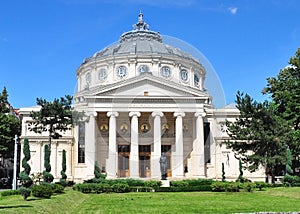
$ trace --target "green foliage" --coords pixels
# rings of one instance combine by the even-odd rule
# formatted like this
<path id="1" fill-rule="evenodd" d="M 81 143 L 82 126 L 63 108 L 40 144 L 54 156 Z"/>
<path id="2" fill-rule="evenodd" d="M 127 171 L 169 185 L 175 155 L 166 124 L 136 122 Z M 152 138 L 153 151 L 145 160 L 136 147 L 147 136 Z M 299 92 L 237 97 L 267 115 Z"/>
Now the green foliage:
<path id="1" fill-rule="evenodd" d="M 112 186 L 113 192 L 118 193 L 122 193 L 129 192 L 130 190 L 129 185 L 124 183 L 117 183 Z"/>
<path id="2" fill-rule="evenodd" d="M 225 182 L 216 181 L 211 184 L 212 191 L 217 192 L 225 192 L 227 188 L 228 183 L 226 182 Z"/>
<path id="3" fill-rule="evenodd" d="M 243 171 L 242 161 L 240 159 L 239 162 L 239 176 L 237 180 L 239 182 L 243 183 L 244 182 Z"/>
<path id="4" fill-rule="evenodd" d="M 31 178 L 29 176 L 31 169 L 30 165 L 27 163 L 30 159 L 31 157 L 30 153 L 30 149 L 29 142 L 27 138 L 24 139 L 23 150 L 24 158 L 22 160 L 22 166 L 24 169 L 23 171 L 19 173 L 19 178 L 20 176 L 21 183 L 23 187 L 27 188 L 31 186 L 33 182 Z"/>
<path id="5" fill-rule="evenodd" d="M 99 166 L 98 161 L 95 161 L 94 170 L 94 174 L 96 179 L 102 178 L 101 177 L 101 171 Z"/>
<path id="6" fill-rule="evenodd" d="M 2 92 L 0 92 L 0 155 L 5 158 L 13 158 L 14 152 L 14 139 L 15 135 L 19 136 L 21 132 L 21 124 L 19 119 L 15 113 L 14 109 L 11 107 L 8 101 L 8 94 L 6 88 L 7 87 L 4 87 Z"/>
<path id="7" fill-rule="evenodd" d="M 35 112 L 31 112 L 30 116 L 32 117 L 33 121 L 29 129 L 37 133 L 41 133 L 45 131 L 49 133 L 49 144 L 51 147 L 51 139 L 59 139 L 62 135 L 60 133 L 71 129 L 73 121 L 72 118 L 72 106 L 71 108 L 72 100 L 72 96 L 68 95 L 64 95 L 66 96 L 59 99 L 55 99 L 51 102 L 41 98 L 37 98 L 37 105 L 41 106 L 40 111 Z"/>
<path id="8" fill-rule="evenodd" d="M 52 174 L 50 173 L 51 169 L 50 160 L 50 150 L 49 145 L 46 144 L 44 147 L 44 164 L 45 170 L 43 172 L 43 178 L 45 182 L 50 183 L 54 180 L 54 178 Z"/>
<path id="9" fill-rule="evenodd" d="M 65 172 L 66 172 L 66 152 L 64 149 L 62 152 L 62 166 L 61 175 L 63 180 L 66 180 L 67 178 L 67 176 Z"/>
<path id="10" fill-rule="evenodd" d="M 257 187 L 260 191 L 264 190 L 262 189 L 265 188 L 269 186 L 269 184 L 265 182 L 255 182 L 253 183 L 256 185 L 256 189 Z"/>
<path id="11" fill-rule="evenodd" d="M 245 182 L 242 184 L 242 188 L 246 190 L 247 192 L 251 192 L 256 188 L 256 184 L 251 182 Z"/>
<path id="12" fill-rule="evenodd" d="M 222 182 L 225 182 L 226 179 L 225 174 L 224 163 L 222 163 Z"/>
<path id="13" fill-rule="evenodd" d="M 30 153 L 30 149 L 29 142 L 27 138 L 24 139 L 23 150 L 24 158 L 22 160 L 22 166 L 24 169 L 24 174 L 25 172 L 28 176 L 30 174 L 31 168 L 29 164 L 27 163 L 30 159 L 31 157 Z"/>
<path id="14" fill-rule="evenodd" d="M 46 171 L 43 171 L 43 178 L 44 182 L 49 183 L 51 183 L 54 179 L 53 175 L 50 173 Z"/>
<path id="15" fill-rule="evenodd" d="M 44 147 L 44 164 L 45 170 L 46 172 L 50 172 L 51 171 L 50 158 L 50 150 L 49 145 L 46 144 Z"/>
<path id="16" fill-rule="evenodd" d="M 261 103 L 253 100 L 248 94 L 244 95 L 243 93 L 238 92 L 237 96 L 236 105 L 240 112 L 239 116 L 235 122 L 226 121 L 227 130 L 226 131 L 231 139 L 226 142 L 228 148 L 232 149 L 235 153 L 245 163 L 247 163 L 247 168 L 251 171 L 255 171 L 260 165 L 267 166 L 271 169 L 274 169 L 275 165 L 285 164 L 285 142 L 291 137 L 287 134 L 289 129 L 286 123 L 282 118 L 278 117 L 275 105 L 266 101 Z M 271 172 L 274 176 L 273 171 Z"/>
<path id="17" fill-rule="evenodd" d="M 145 181 L 144 184 L 145 187 L 150 187 L 155 189 L 159 188 L 162 184 L 162 182 L 161 181 L 153 180 L 148 180 L 150 181 Z"/>
<path id="18" fill-rule="evenodd" d="M 28 196 L 29 197 L 31 193 L 31 189 L 24 187 L 20 187 L 18 190 L 21 195 L 23 196 L 24 200 L 27 200 Z"/>
<path id="19" fill-rule="evenodd" d="M 21 193 L 17 190 L 4 190 L 6 191 L 2 191 L 0 194 L 2 196 L 9 196 L 14 195 L 18 195 Z"/>
<path id="20" fill-rule="evenodd" d="M 21 183 L 22 186 L 28 188 L 33 184 L 33 180 L 24 172 L 20 172 L 19 175 L 19 176 Z"/>
<path id="21" fill-rule="evenodd" d="M 40 185 L 33 185 L 32 188 L 32 193 L 34 197 L 45 198 L 50 198 L 53 194 L 53 190 L 52 185 L 48 184 L 42 184 Z"/>
<path id="22" fill-rule="evenodd" d="M 58 193 L 59 194 L 64 192 L 64 186 L 60 185 L 62 184 L 55 183 L 53 184 L 51 184 L 52 189 L 53 193 Z"/>
<path id="23" fill-rule="evenodd" d="M 175 187 L 185 187 L 189 186 L 189 183 L 187 181 L 183 180 L 179 180 L 177 181 L 170 181 L 170 186 Z"/>

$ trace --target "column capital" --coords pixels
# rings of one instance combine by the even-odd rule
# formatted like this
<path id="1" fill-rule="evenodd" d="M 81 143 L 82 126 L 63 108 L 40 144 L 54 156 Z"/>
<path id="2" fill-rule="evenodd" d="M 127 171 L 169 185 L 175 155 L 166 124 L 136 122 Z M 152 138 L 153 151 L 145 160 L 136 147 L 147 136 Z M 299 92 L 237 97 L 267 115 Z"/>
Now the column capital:
<path id="1" fill-rule="evenodd" d="M 195 112 L 194 116 L 197 117 L 205 117 L 206 115 L 206 113 L 204 112 Z"/>
<path id="2" fill-rule="evenodd" d="M 139 112 L 129 112 L 129 117 L 131 117 L 135 116 L 140 117 L 141 115 L 141 113 Z"/>
<path id="3" fill-rule="evenodd" d="M 107 112 L 107 116 L 110 117 L 118 117 L 119 115 L 119 113 L 114 111 L 109 111 L 111 112 Z"/>
<path id="4" fill-rule="evenodd" d="M 174 112 L 174 117 L 185 117 L 185 113 L 183 112 Z"/>
<path id="5" fill-rule="evenodd" d="M 151 116 L 152 114 L 152 117 L 162 117 L 165 115 L 161 112 L 159 111 L 156 111 L 152 112 Z"/>

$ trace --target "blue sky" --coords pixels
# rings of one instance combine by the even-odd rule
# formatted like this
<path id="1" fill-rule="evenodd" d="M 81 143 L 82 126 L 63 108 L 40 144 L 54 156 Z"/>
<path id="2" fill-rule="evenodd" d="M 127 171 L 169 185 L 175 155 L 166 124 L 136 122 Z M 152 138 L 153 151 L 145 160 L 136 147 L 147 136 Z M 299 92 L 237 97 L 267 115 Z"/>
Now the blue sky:
<path id="1" fill-rule="evenodd" d="M 119 0 L 12 0 L 8 1 L 2 0 L 0 4 L 0 91 L 6 85 L 9 95 L 9 101 L 16 108 L 35 105 L 37 96 L 50 100 L 69 94 L 73 94 L 76 86 L 76 70 L 84 58 L 91 56 L 97 51 L 118 40 L 121 34 L 132 29 L 132 24 L 136 23 L 138 14 L 141 9 L 145 20 L 150 26 L 151 30 L 183 40 L 196 48 L 207 58 L 214 68 L 222 84 L 226 98 L 226 103 L 233 103 L 238 90 L 248 93 L 259 101 L 267 98 L 261 95 L 261 91 L 266 84 L 266 78 L 277 75 L 280 69 L 285 67 L 290 57 L 294 55 L 300 44 L 300 1 L 296 0 L 213 0 Z"/>

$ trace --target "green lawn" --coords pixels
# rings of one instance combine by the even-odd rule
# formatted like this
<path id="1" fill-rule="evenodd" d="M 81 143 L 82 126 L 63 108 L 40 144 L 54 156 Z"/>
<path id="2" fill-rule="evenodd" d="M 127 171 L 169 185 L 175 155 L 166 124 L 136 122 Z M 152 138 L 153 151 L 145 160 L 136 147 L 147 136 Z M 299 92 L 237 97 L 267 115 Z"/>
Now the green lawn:
<path id="1" fill-rule="evenodd" d="M 66 190 L 64 194 L 52 196 L 52 199 L 38 199 L 30 196 L 26 202 L 21 196 L 7 196 L 0 198 L 0 213 L 102 213 L 166 213 L 242 213 L 271 211 L 276 212 L 300 211 L 300 188 L 275 188 L 264 191 L 256 191 L 252 193 L 241 192 L 237 193 L 190 192 L 180 193 L 146 193 L 106 194 L 83 194 L 79 192 L 71 190 Z"/>

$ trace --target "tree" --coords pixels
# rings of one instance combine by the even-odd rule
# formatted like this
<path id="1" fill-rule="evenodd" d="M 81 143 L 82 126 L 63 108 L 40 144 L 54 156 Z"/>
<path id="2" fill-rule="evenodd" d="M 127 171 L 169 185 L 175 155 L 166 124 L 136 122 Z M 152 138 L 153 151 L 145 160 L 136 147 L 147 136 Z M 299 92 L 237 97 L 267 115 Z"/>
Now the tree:
<path id="1" fill-rule="evenodd" d="M 222 182 L 225 182 L 226 181 L 225 172 L 224 164 L 222 161 Z"/>
<path id="2" fill-rule="evenodd" d="M 45 182 L 50 183 L 54 180 L 54 178 L 52 174 L 49 172 L 51 172 L 50 157 L 50 148 L 48 144 L 47 143 L 44 147 L 44 164 L 45 170 L 43 172 L 43 178 Z"/>
<path id="3" fill-rule="evenodd" d="M 29 129 L 37 133 L 48 132 L 49 140 L 49 146 L 51 151 L 51 139 L 58 139 L 62 136 L 61 133 L 70 129 L 73 122 L 72 117 L 72 109 L 71 105 L 72 101 L 72 96 L 68 95 L 64 95 L 66 96 L 59 99 L 54 99 L 53 103 L 41 98 L 37 98 L 37 105 L 41 106 L 40 111 L 35 112 L 31 112 L 30 116 L 31 116 L 34 122 L 31 125 Z"/>
<path id="4" fill-rule="evenodd" d="M 291 167 L 292 165 L 292 161 L 291 152 L 289 148 L 287 148 L 286 151 L 286 160 L 287 158 L 286 167 L 286 172 L 284 177 L 284 181 L 288 183 L 289 186 L 291 186 L 293 182 L 294 178 L 293 175 L 293 171 Z"/>
<path id="5" fill-rule="evenodd" d="M 64 149 L 62 152 L 62 166 L 61 175 L 63 180 L 66 180 L 67 178 L 67 176 L 65 172 L 66 172 L 66 152 Z"/>
<path id="6" fill-rule="evenodd" d="M 29 176 L 31 169 L 30 165 L 28 163 L 31 157 L 30 153 L 30 149 L 29 142 L 27 138 L 25 138 L 24 141 L 23 151 L 24 157 L 22 160 L 22 167 L 25 169 L 21 172 L 20 172 L 19 176 L 21 180 L 22 186 L 23 186 L 27 188 L 31 186 L 33 182 L 32 180 Z"/>
<path id="7" fill-rule="evenodd" d="M 95 161 L 94 172 L 95 178 L 97 179 L 101 178 L 101 173 L 100 168 L 98 162 L 99 161 Z"/>
<path id="8" fill-rule="evenodd" d="M 8 93 L 6 87 L 4 87 L 2 92 L 0 94 L 0 156 L 4 157 L 5 158 L 12 158 L 14 154 L 14 139 L 15 135 L 20 135 L 21 129 L 21 123 L 14 110 L 11 106 L 8 101 Z"/>
<path id="9" fill-rule="evenodd" d="M 295 157 L 298 157 L 300 154 L 300 47 L 296 52 L 295 56 L 291 57 L 289 61 L 289 65 L 283 69 L 280 70 L 279 74 L 275 77 L 267 78 L 267 86 L 263 89 L 263 94 L 269 94 L 276 107 L 278 115 L 285 120 L 286 120 L 290 128 L 288 131 L 290 136 L 293 137 L 286 142 L 290 149 L 295 162 Z"/>
<path id="10" fill-rule="evenodd" d="M 244 183 L 242 182 L 244 182 L 243 171 L 242 161 L 240 159 L 239 162 L 239 175 L 237 181 Z"/>
<path id="11" fill-rule="evenodd" d="M 240 112 L 239 117 L 234 122 L 226 121 L 227 132 L 231 139 L 227 141 L 227 147 L 232 149 L 235 153 L 236 157 L 246 164 L 247 168 L 251 171 L 255 171 L 260 165 L 265 166 L 266 169 L 269 168 L 274 181 L 275 171 L 275 166 L 286 163 L 285 154 L 286 143 L 290 137 L 288 133 L 289 128 L 285 120 L 278 116 L 276 106 L 271 102 L 265 101 L 261 103 L 253 100 L 249 95 L 238 92 L 236 98 L 236 105 Z"/>

